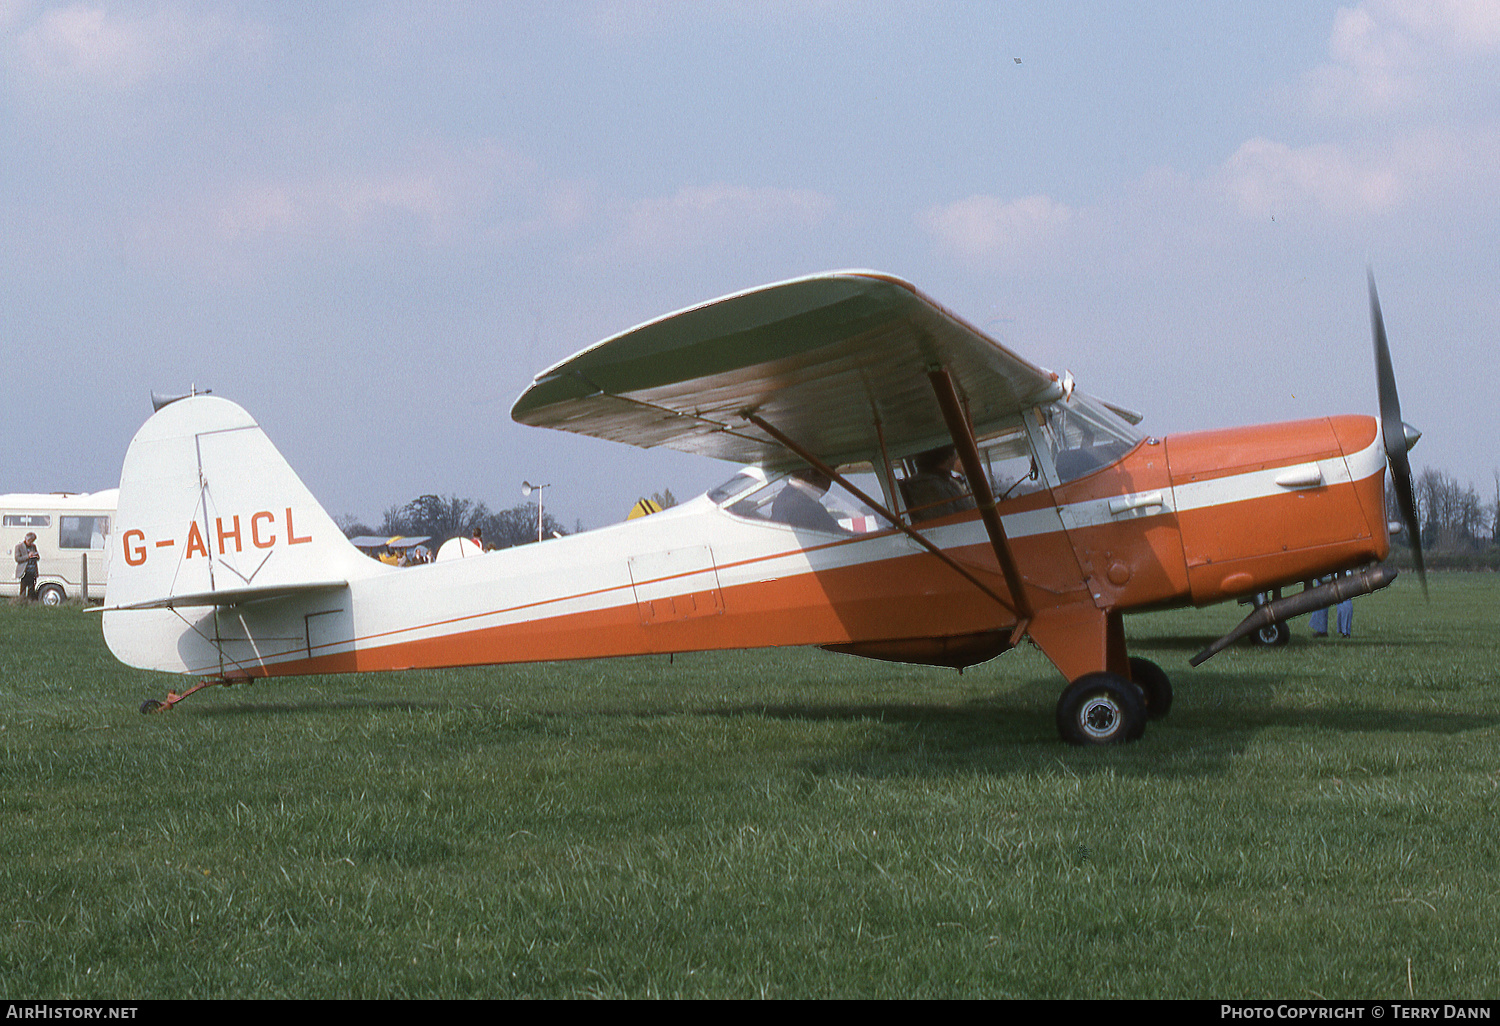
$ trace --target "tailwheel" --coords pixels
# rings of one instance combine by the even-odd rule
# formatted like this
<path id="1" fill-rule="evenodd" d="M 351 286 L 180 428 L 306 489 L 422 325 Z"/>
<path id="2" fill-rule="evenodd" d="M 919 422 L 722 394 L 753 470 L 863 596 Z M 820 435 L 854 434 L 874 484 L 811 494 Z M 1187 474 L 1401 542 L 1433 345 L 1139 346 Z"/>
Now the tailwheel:
<path id="1" fill-rule="evenodd" d="M 1130 657 L 1129 663 L 1132 680 L 1142 691 L 1144 700 L 1146 719 L 1151 720 L 1159 720 L 1165 718 L 1170 710 L 1173 699 L 1173 688 L 1167 675 L 1159 666 L 1150 660 L 1138 657 Z"/>
<path id="2" fill-rule="evenodd" d="M 140 707 L 140 713 L 145 714 L 167 713 L 178 703 L 195 693 L 205 688 L 220 685 L 228 686 L 233 681 L 217 678 L 208 678 L 201 681 L 184 692 L 169 691 L 165 701 L 150 699 L 143 702 Z"/>
<path id="3" fill-rule="evenodd" d="M 1102 745 L 1123 743 L 1139 739 L 1143 734 L 1147 717 L 1146 706 L 1141 689 L 1133 682 L 1113 673 L 1102 671 L 1083 675 L 1065 689 L 1057 705 L 1056 718 L 1059 733 L 1066 742 L 1076 745 Z"/>

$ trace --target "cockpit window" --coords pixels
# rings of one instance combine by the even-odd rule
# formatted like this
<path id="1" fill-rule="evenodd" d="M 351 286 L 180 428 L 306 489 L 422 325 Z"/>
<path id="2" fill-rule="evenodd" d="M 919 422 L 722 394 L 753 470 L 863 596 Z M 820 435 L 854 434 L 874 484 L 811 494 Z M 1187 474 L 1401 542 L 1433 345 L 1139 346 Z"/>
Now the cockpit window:
<path id="1" fill-rule="evenodd" d="M 709 491 L 706 496 L 716 504 L 721 504 L 743 494 L 756 487 L 764 485 L 767 480 L 765 473 L 756 467 L 749 467 L 737 473 L 728 480 Z"/>
<path id="2" fill-rule="evenodd" d="M 1018 415 L 1014 424 L 979 440 L 981 456 L 986 466 L 991 490 L 995 497 L 1001 501 L 1033 492 L 1042 486 L 1039 472 L 1032 451 L 1030 439 Z"/>
<path id="3" fill-rule="evenodd" d="M 811 471 L 769 476 L 757 468 L 747 468 L 733 478 L 709 492 L 707 496 L 733 515 L 754 520 L 782 523 L 793 527 L 833 534 L 863 533 L 880 529 L 885 526 L 865 505 L 836 483 L 826 482 Z"/>
<path id="4" fill-rule="evenodd" d="M 1059 482 L 1067 482 L 1106 466 L 1122 457 L 1141 440 L 1141 435 L 1131 424 L 1098 401 L 1075 389 L 1069 398 L 1048 404 L 1041 408 L 1044 416 L 1043 431 L 1051 451 Z"/>

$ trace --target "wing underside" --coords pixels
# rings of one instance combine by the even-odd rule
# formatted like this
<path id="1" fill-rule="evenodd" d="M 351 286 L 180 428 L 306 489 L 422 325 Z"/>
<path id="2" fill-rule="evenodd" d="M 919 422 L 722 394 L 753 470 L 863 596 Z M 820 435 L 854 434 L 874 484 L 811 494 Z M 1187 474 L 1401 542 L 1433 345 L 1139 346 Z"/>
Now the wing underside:
<path id="1" fill-rule="evenodd" d="M 753 413 L 834 464 L 860 462 L 885 449 L 897 456 L 947 442 L 949 435 L 927 374 L 944 367 L 955 381 L 978 436 L 1025 408 L 1062 394 L 1056 375 L 1019 357 L 899 279 L 871 272 L 835 272 L 797 279 L 736 294 L 654 320 L 596 344 L 540 374 L 512 407 L 514 420 L 647 447 L 661 446 L 730 461 L 775 467 L 796 464 L 798 459 L 745 418 Z"/>

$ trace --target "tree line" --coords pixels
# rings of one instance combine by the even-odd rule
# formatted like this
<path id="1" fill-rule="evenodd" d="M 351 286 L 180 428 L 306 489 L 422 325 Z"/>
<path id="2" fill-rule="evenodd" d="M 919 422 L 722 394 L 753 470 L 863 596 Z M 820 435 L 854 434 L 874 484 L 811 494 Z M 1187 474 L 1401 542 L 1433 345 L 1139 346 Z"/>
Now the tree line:
<path id="1" fill-rule="evenodd" d="M 400 536 L 429 538 L 428 547 L 435 551 L 444 542 L 455 537 L 472 537 L 475 530 L 479 530 L 487 548 L 498 549 L 536 542 L 538 538 L 537 506 L 527 503 L 494 512 L 482 501 L 450 495 L 426 494 L 386 510 L 379 524 L 374 527 L 348 514 L 334 520 L 347 537 L 370 536 L 389 537 Z M 540 527 L 543 537 L 563 536 L 581 532 L 584 526 L 578 521 L 570 531 L 553 513 L 544 510 Z M 675 506 L 677 501 L 669 488 L 649 496 L 659 509 Z"/>
<path id="2" fill-rule="evenodd" d="M 1457 480 L 1437 470 L 1425 469 L 1418 478 L 1414 489 L 1418 506 L 1419 519 L 1423 526 L 1423 544 L 1432 544 L 1435 549 L 1477 547 L 1483 544 L 1496 545 L 1497 518 L 1500 514 L 1500 473 L 1495 474 L 1496 495 L 1494 500 L 1487 503 L 1479 496 L 1473 485 L 1460 486 Z"/>
<path id="3" fill-rule="evenodd" d="M 1500 470 L 1495 473 L 1495 496 L 1487 501 L 1472 484 L 1462 485 L 1456 479 L 1438 469 L 1426 468 L 1416 478 L 1413 489 L 1417 520 L 1420 525 L 1423 551 L 1428 565 L 1437 568 L 1477 568 L 1500 569 L 1500 538 Z M 1400 516 L 1393 492 L 1387 484 L 1387 518 L 1399 522 Z M 1397 535 L 1393 540 L 1400 555 L 1409 549 L 1409 539 Z"/>
<path id="4" fill-rule="evenodd" d="M 426 494 L 386 510 L 379 525 L 371 526 L 349 515 L 336 518 L 336 522 L 349 538 L 362 535 L 428 537 L 428 547 L 434 550 L 453 537 L 471 537 L 478 528 L 487 548 L 505 548 L 538 541 L 538 518 L 535 504 L 523 504 L 507 509 L 492 512 L 484 502 L 454 495 L 444 496 Z M 552 513 L 543 511 L 541 529 L 544 537 L 574 533 L 580 528 L 569 531 Z"/>

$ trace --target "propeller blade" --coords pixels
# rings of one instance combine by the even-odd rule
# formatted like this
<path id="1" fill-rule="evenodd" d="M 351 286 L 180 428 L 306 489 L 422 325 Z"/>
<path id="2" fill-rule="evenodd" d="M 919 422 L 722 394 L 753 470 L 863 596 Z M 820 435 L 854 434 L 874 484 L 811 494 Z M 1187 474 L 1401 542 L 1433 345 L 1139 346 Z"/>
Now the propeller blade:
<path id="1" fill-rule="evenodd" d="M 1393 458 L 1398 447 L 1405 452 L 1405 437 L 1397 388 L 1390 356 L 1384 323 L 1372 270 L 1367 272 L 1370 303 L 1370 309 L 1382 434 L 1388 458 Z"/>
<path id="2" fill-rule="evenodd" d="M 1403 449 L 1390 459 L 1391 477 L 1402 519 L 1406 527 L 1411 545 L 1415 569 L 1426 596 L 1427 588 L 1419 525 L 1417 521 L 1411 473 L 1407 455 Z"/>
<path id="3" fill-rule="evenodd" d="M 1401 417 L 1400 404 L 1382 314 L 1372 270 L 1367 270 L 1370 308 L 1382 436 L 1398 505 L 1411 545 L 1415 567 L 1425 595 L 1427 590 L 1419 524 L 1417 520 L 1412 477 L 1408 455 L 1407 429 Z"/>

